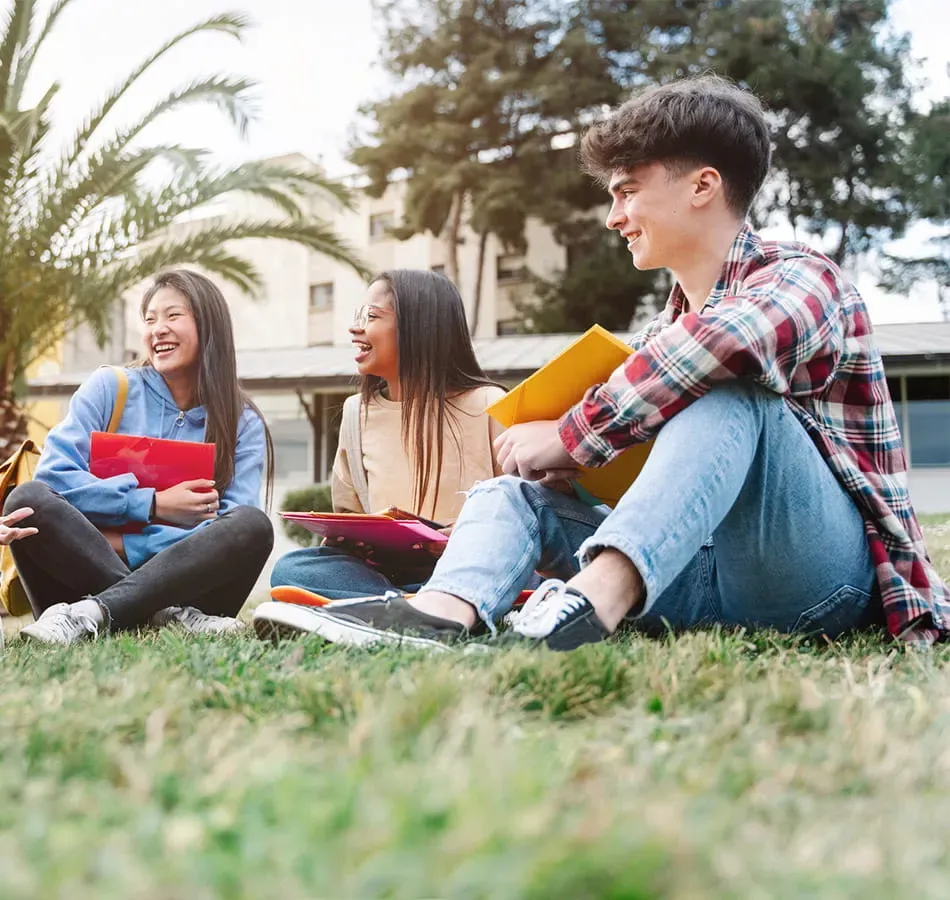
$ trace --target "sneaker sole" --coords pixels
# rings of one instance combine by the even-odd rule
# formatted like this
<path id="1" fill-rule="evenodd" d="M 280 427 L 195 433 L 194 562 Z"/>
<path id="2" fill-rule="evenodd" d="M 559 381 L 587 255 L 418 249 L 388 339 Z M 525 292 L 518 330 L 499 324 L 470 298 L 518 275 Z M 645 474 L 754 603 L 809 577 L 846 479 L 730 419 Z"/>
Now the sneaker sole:
<path id="1" fill-rule="evenodd" d="M 355 647 L 388 646 L 406 646 L 442 652 L 453 652 L 453 646 L 446 643 L 413 635 L 375 629 L 370 626 L 342 620 L 324 613 L 319 609 L 313 609 L 311 613 L 315 621 L 313 630 L 327 641 Z"/>
<path id="2" fill-rule="evenodd" d="M 297 586 L 277 586 L 270 589 L 270 595 L 273 601 L 309 607 L 321 607 L 334 605 L 338 603 L 352 602 L 347 600 L 334 600 Z M 532 594 L 532 590 L 526 590 L 521 592 L 513 604 L 513 608 L 520 608 Z M 407 598 L 415 596 L 412 592 L 403 595 Z"/>
<path id="3" fill-rule="evenodd" d="M 325 613 L 321 608 L 296 606 L 292 604 L 265 603 L 264 615 L 259 617 L 255 613 L 254 626 L 257 634 L 265 639 L 297 638 L 304 633 L 316 634 L 329 642 L 353 647 L 390 646 L 406 646 L 442 652 L 452 652 L 452 646 L 435 640 L 375 629 L 370 626 L 345 621 Z"/>
<path id="4" fill-rule="evenodd" d="M 314 633 L 312 618 L 309 612 L 310 607 L 294 604 L 274 601 L 262 604 L 255 610 L 252 620 L 253 628 L 260 639 L 274 641 L 299 638 L 303 634 Z"/>

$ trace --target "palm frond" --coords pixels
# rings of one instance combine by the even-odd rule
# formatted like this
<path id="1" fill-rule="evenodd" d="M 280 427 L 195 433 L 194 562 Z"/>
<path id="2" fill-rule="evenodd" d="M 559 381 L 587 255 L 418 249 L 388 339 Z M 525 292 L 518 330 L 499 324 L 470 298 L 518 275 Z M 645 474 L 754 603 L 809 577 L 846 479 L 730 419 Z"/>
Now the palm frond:
<path id="1" fill-rule="evenodd" d="M 205 151 L 172 144 L 151 146 L 127 153 L 96 154 L 88 162 L 88 170 L 81 180 L 54 194 L 43 193 L 35 210 L 37 217 L 33 224 L 33 238 L 44 244 L 54 245 L 58 241 L 70 243 L 87 218 L 98 210 L 102 204 L 109 204 L 135 193 L 138 177 L 159 159 L 167 162 L 180 171 L 195 171 Z"/>
<path id="2" fill-rule="evenodd" d="M 308 200 L 319 198 L 328 199 L 341 208 L 351 210 L 355 208 L 352 193 L 344 185 L 330 181 L 319 171 L 306 171 L 265 161 L 252 161 L 233 168 L 209 175 L 200 181 L 197 202 L 208 202 L 230 193 L 244 193 L 275 202 L 286 213 L 296 218 L 307 218 L 311 211 L 301 204 Z M 279 201 L 274 194 L 275 189 L 282 195 Z"/>
<path id="3" fill-rule="evenodd" d="M 210 76 L 197 79 L 171 92 L 157 102 L 133 124 L 117 132 L 99 151 L 104 154 L 120 152 L 147 127 L 163 114 L 196 103 L 210 103 L 218 107 L 239 131 L 245 131 L 253 113 L 252 103 L 246 94 L 256 85 L 252 80 L 225 76 Z M 87 147 L 81 135 L 77 135 L 69 149 L 55 169 L 54 179 L 67 179 Z"/>
<path id="4" fill-rule="evenodd" d="M 315 214 L 317 200 L 344 209 L 355 209 L 353 194 L 342 184 L 330 182 L 320 168 L 258 161 L 226 169 L 209 167 L 203 150 L 170 143 L 143 147 L 137 137 L 163 113 L 197 102 L 214 103 L 240 131 L 246 128 L 252 114 L 250 80 L 226 75 L 205 76 L 168 93 L 130 125 L 100 141 L 105 121 L 137 78 L 173 47 L 200 31 L 222 31 L 240 39 L 248 23 L 242 15 L 225 15 L 206 20 L 174 37 L 154 53 L 98 106 L 78 131 L 66 152 L 51 164 L 41 146 L 50 129 L 51 101 L 59 86 L 54 82 L 33 109 L 22 109 L 19 98 L 32 61 L 71 0 L 54 0 L 36 38 L 32 37 L 33 0 L 7 0 L 13 6 L 0 33 L 0 91 L 10 102 L 0 106 L 0 395 L 8 395 L 29 362 L 61 340 L 78 322 L 88 323 L 97 337 L 105 338 L 112 308 L 125 292 L 162 267 L 176 263 L 197 266 L 251 293 L 261 286 L 261 274 L 240 252 L 241 240 L 287 240 L 346 265 L 364 277 L 370 273 L 353 248 Z M 265 212 L 242 218 L 202 214 L 238 193 L 252 199 Z M 163 185 L 148 189 L 144 176 L 150 167 L 168 164 Z"/>
<path id="5" fill-rule="evenodd" d="M 73 151 L 68 163 L 74 163 L 109 113 L 122 98 L 150 68 L 177 46 L 197 34 L 211 32 L 219 32 L 241 40 L 251 21 L 245 14 L 227 13 L 215 16 L 198 23 L 172 37 L 153 53 L 118 85 L 83 124 L 71 142 Z M 246 134 L 247 118 L 235 104 L 220 104 L 230 116 L 242 134 Z M 232 80 L 223 78 L 216 78 L 193 83 L 191 92 L 203 83 L 215 82 L 220 85 Z M 141 128 L 161 112 L 153 108 L 153 112 L 142 120 Z M 169 108 L 167 99 L 164 104 L 158 104 L 156 108 Z M 175 106 L 183 101 L 171 100 L 171 105 Z M 237 83 L 248 85 L 243 79 Z"/>
<path id="6" fill-rule="evenodd" d="M 241 193 L 267 201 L 283 213 L 291 223 L 305 223 L 314 219 L 309 201 L 326 194 L 332 202 L 353 209 L 353 195 L 342 185 L 330 182 L 318 172 L 306 172 L 270 163 L 251 162 L 223 172 L 207 172 L 196 165 L 187 178 L 175 177 L 166 186 L 155 192 L 142 191 L 136 184 L 126 197 L 122 216 L 113 220 L 108 245 L 120 248 L 131 246 L 136 240 L 149 238 L 172 226 L 180 217 L 215 203 L 230 194 Z"/>
<path id="7" fill-rule="evenodd" d="M 50 34 L 61 14 L 75 0 L 57 0 L 48 13 L 37 37 L 31 40 L 28 47 L 23 51 L 23 57 L 16 74 L 8 100 L 10 106 L 19 106 L 27 79 L 34 63 L 37 54 Z"/>
<path id="8" fill-rule="evenodd" d="M 0 110 L 9 111 L 11 107 L 12 88 L 16 81 L 17 68 L 22 60 L 25 45 L 28 39 L 34 15 L 35 0 L 13 0 L 13 5 L 7 16 L 0 45 Z"/>
<path id="9" fill-rule="evenodd" d="M 368 277 L 371 271 L 359 258 L 354 248 L 336 234 L 328 223 L 316 221 L 304 222 L 290 222 L 278 220 L 237 220 L 196 227 L 180 237 L 142 233 L 139 246 L 135 251 L 104 266 L 105 270 L 117 272 L 118 281 L 126 285 L 133 284 L 169 264 L 186 264 L 204 265 L 206 260 L 213 265 L 215 260 L 224 259 L 225 245 L 247 239 L 285 240 L 302 245 L 313 251 L 350 267 L 361 277 Z M 91 254 L 81 259 L 78 255 L 70 261 L 73 266 L 88 273 L 98 256 Z M 111 240 L 110 226 L 106 226 L 90 243 L 102 246 Z M 210 265 L 210 270 L 227 277 L 226 273 Z M 229 262 L 228 267 L 233 271 L 234 265 Z M 227 250 L 228 259 L 233 255 Z"/>

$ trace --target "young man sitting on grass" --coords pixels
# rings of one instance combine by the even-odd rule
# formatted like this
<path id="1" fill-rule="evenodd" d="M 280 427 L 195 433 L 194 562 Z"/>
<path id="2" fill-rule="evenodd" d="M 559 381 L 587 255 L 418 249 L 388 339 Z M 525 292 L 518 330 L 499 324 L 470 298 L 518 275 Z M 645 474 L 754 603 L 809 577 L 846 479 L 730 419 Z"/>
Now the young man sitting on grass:
<path id="1" fill-rule="evenodd" d="M 632 342 L 636 352 L 604 384 L 596 386 L 559 420 L 519 424 L 498 438 L 499 461 L 507 475 L 473 488 L 430 582 L 413 598 L 390 595 L 322 609 L 261 610 L 288 630 L 312 631 L 341 643 L 400 642 L 440 646 L 466 638 L 483 622 L 493 630 L 536 568 L 554 574 L 513 618 L 514 632 L 562 651 L 605 639 L 627 618 L 646 630 L 721 625 L 835 636 L 885 623 L 894 637 L 927 644 L 944 635 L 950 621 L 950 593 L 929 561 L 906 487 L 905 456 L 866 306 L 833 261 L 802 244 L 763 241 L 744 221 L 768 170 L 771 148 L 763 110 L 754 96 L 714 77 L 701 77 L 654 88 L 631 100 L 586 135 L 580 152 L 586 169 L 607 185 L 612 203 L 606 225 L 622 233 L 637 269 L 668 268 L 676 281 L 666 307 Z M 602 466 L 630 446 L 656 439 L 643 471 L 613 511 L 591 507 L 546 485 L 577 465 Z"/>

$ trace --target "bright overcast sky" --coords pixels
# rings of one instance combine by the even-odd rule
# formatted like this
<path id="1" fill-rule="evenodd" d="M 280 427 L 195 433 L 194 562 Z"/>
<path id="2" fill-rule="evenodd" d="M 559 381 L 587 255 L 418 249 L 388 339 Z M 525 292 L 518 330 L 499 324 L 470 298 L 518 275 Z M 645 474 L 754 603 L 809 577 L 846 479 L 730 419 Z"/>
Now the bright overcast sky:
<path id="1" fill-rule="evenodd" d="M 227 10 L 245 11 L 256 24 L 242 45 L 219 35 L 194 39 L 158 67 L 139 95 L 128 98 L 127 112 L 144 110 L 162 91 L 199 75 L 223 72 L 244 75 L 258 81 L 258 116 L 245 142 L 212 110 L 202 108 L 162 120 L 149 134 L 151 140 L 176 141 L 189 146 L 211 148 L 222 161 L 232 162 L 298 151 L 322 160 L 331 174 L 342 170 L 347 135 L 359 104 L 380 92 L 384 77 L 375 64 L 377 43 L 368 0 L 166 0 L 74 0 L 34 68 L 33 94 L 42 94 L 52 79 L 61 81 L 57 120 L 68 134 L 97 100 L 164 39 L 203 18 Z M 911 33 L 914 55 L 925 60 L 919 72 L 922 102 L 950 95 L 950 49 L 941 23 L 947 0 L 895 0 L 894 18 L 897 28 Z M 931 291 L 911 301 L 878 298 L 866 287 L 876 321 L 937 318 L 937 309 Z"/>

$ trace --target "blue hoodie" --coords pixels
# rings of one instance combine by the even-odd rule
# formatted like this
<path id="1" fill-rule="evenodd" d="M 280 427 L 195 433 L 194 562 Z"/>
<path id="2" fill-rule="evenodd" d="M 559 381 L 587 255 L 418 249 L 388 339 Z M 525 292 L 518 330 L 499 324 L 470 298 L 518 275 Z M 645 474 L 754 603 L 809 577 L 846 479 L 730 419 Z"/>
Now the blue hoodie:
<path id="1" fill-rule="evenodd" d="M 49 432 L 34 478 L 56 490 L 95 525 L 105 527 L 148 522 L 155 489 L 139 487 L 135 475 L 127 474 L 99 480 L 89 472 L 90 432 L 107 430 L 119 388 L 114 370 L 101 367 L 86 380 L 71 398 L 66 417 Z M 128 396 L 118 428 L 118 433 L 199 442 L 205 440 L 206 412 L 203 406 L 180 412 L 162 376 L 150 367 L 125 369 L 129 380 Z M 264 424 L 256 412 L 246 407 L 239 424 L 233 480 L 220 497 L 219 515 L 244 504 L 261 508 L 260 496 L 266 449 Z M 135 569 L 194 530 L 163 524 L 146 524 L 142 532 L 122 536 L 129 567 Z M 197 528 L 210 524 L 210 520 L 200 523 Z"/>

